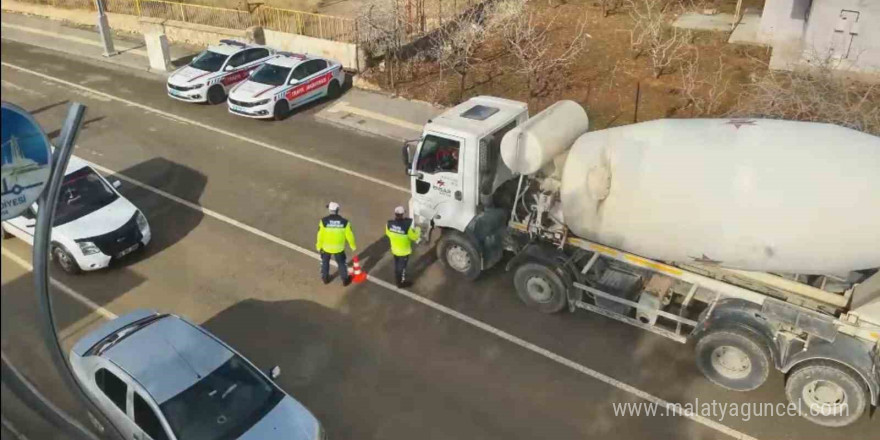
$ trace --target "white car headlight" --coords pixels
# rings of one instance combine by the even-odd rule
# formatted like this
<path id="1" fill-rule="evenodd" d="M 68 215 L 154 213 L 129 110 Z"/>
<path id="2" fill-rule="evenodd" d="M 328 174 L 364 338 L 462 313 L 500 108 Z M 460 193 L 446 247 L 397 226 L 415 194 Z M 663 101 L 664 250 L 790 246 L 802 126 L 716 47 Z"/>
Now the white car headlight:
<path id="1" fill-rule="evenodd" d="M 254 103 L 254 106 L 267 104 L 268 103 L 271 101 L 271 97 L 270 99 L 266 99 L 258 101 Z"/>
<path id="2" fill-rule="evenodd" d="M 136 217 L 137 226 L 142 234 L 146 234 L 149 228 L 148 223 L 145 217 L 142 213 L 143 212 L 138 211 Z"/>
<path id="3" fill-rule="evenodd" d="M 92 242 L 86 241 L 78 242 L 78 244 L 82 253 L 87 256 L 90 255 L 95 254 L 100 252 L 100 249 Z"/>

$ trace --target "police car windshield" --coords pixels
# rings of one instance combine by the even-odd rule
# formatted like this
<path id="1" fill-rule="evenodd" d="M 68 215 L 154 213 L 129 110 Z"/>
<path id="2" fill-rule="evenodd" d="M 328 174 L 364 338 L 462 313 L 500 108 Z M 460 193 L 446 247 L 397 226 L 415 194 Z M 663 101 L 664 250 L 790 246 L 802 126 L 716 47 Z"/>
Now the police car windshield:
<path id="1" fill-rule="evenodd" d="M 88 167 L 85 167 L 65 176 L 57 203 L 53 226 L 59 226 L 80 218 L 106 206 L 113 202 L 119 197 L 95 171 Z"/>
<path id="2" fill-rule="evenodd" d="M 291 70 L 290 68 L 286 67 L 269 64 L 265 64 L 256 71 L 251 78 L 251 81 L 263 84 L 276 86 L 284 84 Z"/>
<path id="3" fill-rule="evenodd" d="M 225 61 L 229 56 L 206 50 L 193 59 L 190 66 L 200 70 L 212 72 L 219 71 Z"/>

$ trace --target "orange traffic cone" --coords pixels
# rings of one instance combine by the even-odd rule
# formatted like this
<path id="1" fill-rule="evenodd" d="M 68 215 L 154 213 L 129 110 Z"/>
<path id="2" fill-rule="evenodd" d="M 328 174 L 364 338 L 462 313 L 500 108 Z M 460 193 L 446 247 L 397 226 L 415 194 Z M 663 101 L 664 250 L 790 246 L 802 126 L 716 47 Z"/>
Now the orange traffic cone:
<path id="1" fill-rule="evenodd" d="M 361 283 L 367 280 L 367 275 L 365 271 L 363 271 L 360 265 L 358 256 L 355 255 L 353 258 L 353 267 L 348 269 L 349 275 L 354 283 Z"/>

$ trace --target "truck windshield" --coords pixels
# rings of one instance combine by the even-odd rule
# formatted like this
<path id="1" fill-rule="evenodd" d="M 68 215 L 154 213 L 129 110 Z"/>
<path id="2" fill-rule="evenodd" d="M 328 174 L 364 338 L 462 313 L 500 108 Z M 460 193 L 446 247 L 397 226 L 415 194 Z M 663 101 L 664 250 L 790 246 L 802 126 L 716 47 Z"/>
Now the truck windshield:
<path id="1" fill-rule="evenodd" d="M 229 360 L 189 388 L 159 406 L 176 437 L 180 439 L 200 439 L 209 440 L 238 438 L 276 406 L 283 397 L 283 393 L 271 384 L 240 357 L 234 355 Z"/>
<path id="2" fill-rule="evenodd" d="M 229 56 L 206 50 L 193 59 L 190 66 L 200 70 L 211 72 L 219 71 L 225 61 Z"/>
<path id="3" fill-rule="evenodd" d="M 284 84 L 291 70 L 290 68 L 286 67 L 269 64 L 265 64 L 255 71 L 255 72 L 251 78 L 251 81 L 263 84 L 276 86 Z"/>
<path id="4" fill-rule="evenodd" d="M 65 176 L 57 203 L 53 226 L 59 226 L 81 218 L 112 203 L 119 197 L 97 173 L 89 167 L 85 167 Z"/>
<path id="5" fill-rule="evenodd" d="M 458 141 L 433 135 L 426 135 L 422 145 L 417 163 L 417 170 L 425 173 L 432 174 L 443 172 L 458 173 L 458 168 L 460 144 Z"/>

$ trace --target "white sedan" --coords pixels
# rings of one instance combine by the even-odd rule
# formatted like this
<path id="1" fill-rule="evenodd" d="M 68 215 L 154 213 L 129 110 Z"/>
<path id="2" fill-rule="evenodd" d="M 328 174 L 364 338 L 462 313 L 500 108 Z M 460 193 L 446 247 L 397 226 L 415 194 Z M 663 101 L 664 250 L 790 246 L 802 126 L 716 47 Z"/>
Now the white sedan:
<path id="1" fill-rule="evenodd" d="M 166 87 L 168 95 L 173 98 L 182 101 L 214 104 L 218 104 L 225 99 L 230 88 L 247 78 L 249 74 L 273 56 L 273 50 L 260 46 L 250 45 L 232 40 L 221 40 L 220 44 L 209 48 L 198 55 L 187 65 L 175 71 L 169 76 Z"/>
<path id="2" fill-rule="evenodd" d="M 229 112 L 246 117 L 282 119 L 291 109 L 326 96 L 332 99 L 338 97 L 345 80 L 345 74 L 340 63 L 332 60 L 306 55 L 284 52 L 279 52 L 276 56 L 254 71 L 248 79 L 233 88 L 230 92 L 228 102 Z"/>
<path id="3" fill-rule="evenodd" d="M 119 194 L 115 187 L 118 181 L 111 185 L 84 161 L 72 156 L 66 170 L 55 213 L 50 246 L 51 258 L 67 273 L 76 273 L 106 268 L 112 261 L 122 258 L 147 245 L 151 239 L 151 231 L 146 218 L 132 203 Z M 36 225 L 37 205 L 35 204 L 22 215 L 0 224 L 4 238 L 15 236 L 33 246 Z"/>

